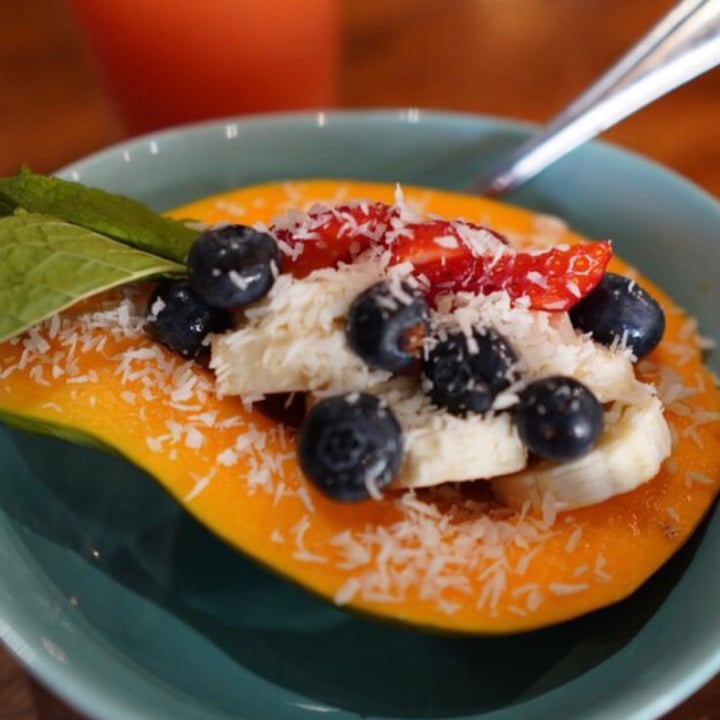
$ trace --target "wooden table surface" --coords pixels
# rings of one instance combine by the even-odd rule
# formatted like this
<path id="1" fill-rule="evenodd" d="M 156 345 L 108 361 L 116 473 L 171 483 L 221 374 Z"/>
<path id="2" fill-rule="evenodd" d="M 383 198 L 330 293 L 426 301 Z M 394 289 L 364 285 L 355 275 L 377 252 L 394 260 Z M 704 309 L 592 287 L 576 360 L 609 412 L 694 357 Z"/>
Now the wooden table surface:
<path id="1" fill-rule="evenodd" d="M 547 120 L 606 67 L 673 4 L 670 0 L 552 0 L 343 0 L 343 44 L 338 105 L 342 107 L 387 107 L 408 106 L 489 113 L 540 122 Z M 24 161 L 37 171 L 47 172 L 120 138 L 119 130 L 62 0 L 4 0 L 0 34 L 0 174 L 13 173 Z M 720 198 L 720 71 L 714 71 L 662 99 L 606 134 L 607 139 L 659 161 Z M 78 716 L 32 681 L 0 647 L 0 720 L 76 720 Z M 673 720 L 720 720 L 720 676 L 666 717 Z"/>

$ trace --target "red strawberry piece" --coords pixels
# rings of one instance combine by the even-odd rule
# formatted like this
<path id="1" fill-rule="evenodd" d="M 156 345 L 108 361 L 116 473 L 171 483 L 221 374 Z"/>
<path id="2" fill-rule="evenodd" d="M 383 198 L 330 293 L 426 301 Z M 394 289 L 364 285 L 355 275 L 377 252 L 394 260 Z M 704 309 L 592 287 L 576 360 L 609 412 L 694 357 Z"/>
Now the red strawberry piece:
<path id="1" fill-rule="evenodd" d="M 414 223 L 406 225 L 401 235 L 389 243 L 392 250 L 392 263 L 411 262 L 415 269 L 415 275 L 427 280 L 432 295 L 444 291 L 451 291 L 471 281 L 476 271 L 476 267 L 481 258 L 488 256 L 492 257 L 507 242 L 504 237 L 484 227 L 463 221 L 432 220 L 421 223 Z"/>
<path id="2" fill-rule="evenodd" d="M 488 293 L 503 289 L 514 299 L 527 297 L 531 308 L 547 310 L 568 310 L 593 289 L 601 279 L 612 254 L 610 243 L 606 241 L 554 248 L 540 252 L 505 252 L 487 236 L 464 232 L 468 226 L 442 221 L 433 221 L 411 226 L 412 236 L 402 236 L 392 246 L 394 263 L 408 261 L 413 263 L 416 275 L 428 281 L 427 297 L 430 302 L 443 293 L 465 291 Z M 488 230 L 474 225 L 473 230 Z"/>
<path id="3" fill-rule="evenodd" d="M 598 241 L 591 243 L 583 243 L 566 247 L 556 247 L 540 252 L 526 252 L 502 255 L 494 264 L 482 261 L 477 264 L 474 275 L 458 289 L 487 293 L 497 290 L 504 290 L 514 299 L 525 297 L 529 299 L 530 307 L 536 309 L 566 311 L 572 307 L 598 284 L 612 255 L 610 241 Z"/>
<path id="4" fill-rule="evenodd" d="M 410 262 L 414 268 L 414 274 L 426 283 L 429 291 L 434 292 L 451 291 L 456 285 L 470 280 L 476 262 L 476 258 L 471 248 L 463 241 L 458 232 L 446 221 L 435 220 L 424 223 L 409 224 L 391 243 L 391 264 Z"/>
<path id="5" fill-rule="evenodd" d="M 465 291 L 488 293 L 499 290 L 507 291 L 512 299 L 528 298 L 530 308 L 546 310 L 568 310 L 595 287 L 602 277 L 612 254 L 610 243 L 606 241 L 558 247 L 538 252 L 515 252 L 501 248 L 508 243 L 503 236 L 485 227 L 463 221 L 430 220 L 422 223 L 403 223 L 399 208 L 378 202 L 370 204 L 355 203 L 298 215 L 289 222 L 271 228 L 284 255 L 282 268 L 300 279 L 316 269 L 351 261 L 369 247 L 390 248 L 392 264 L 412 262 L 414 274 L 425 282 L 429 302 L 442 293 Z"/>
<path id="6" fill-rule="evenodd" d="M 298 215 L 289 223 L 269 228 L 279 242 L 283 256 L 283 270 L 301 279 L 315 269 L 334 266 L 341 262 L 350 262 L 360 253 L 372 245 L 380 245 L 386 233 L 390 228 L 392 219 L 400 216 L 397 209 L 379 202 L 371 203 L 355 203 Z"/>

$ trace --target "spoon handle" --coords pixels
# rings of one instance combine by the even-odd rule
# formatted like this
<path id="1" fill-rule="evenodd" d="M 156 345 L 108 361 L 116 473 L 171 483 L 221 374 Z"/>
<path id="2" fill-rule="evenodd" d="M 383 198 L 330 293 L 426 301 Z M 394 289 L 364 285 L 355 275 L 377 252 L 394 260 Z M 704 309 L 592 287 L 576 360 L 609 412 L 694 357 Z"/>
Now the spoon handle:
<path id="1" fill-rule="evenodd" d="M 477 180 L 470 188 L 472 192 L 492 196 L 509 191 L 529 180 L 564 155 L 661 96 L 720 64 L 720 0 L 682 0 L 612 67 L 541 130 L 521 145 L 486 175 Z"/>

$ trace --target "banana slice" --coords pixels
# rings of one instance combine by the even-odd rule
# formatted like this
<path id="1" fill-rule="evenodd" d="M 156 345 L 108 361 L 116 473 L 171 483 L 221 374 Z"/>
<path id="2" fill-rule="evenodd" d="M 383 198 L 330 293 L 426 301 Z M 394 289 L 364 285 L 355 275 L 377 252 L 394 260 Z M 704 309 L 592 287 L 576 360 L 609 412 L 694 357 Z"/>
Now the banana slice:
<path id="1" fill-rule="evenodd" d="M 527 450 L 519 437 L 509 413 L 457 417 L 432 405 L 429 399 L 420 389 L 417 381 L 411 378 L 395 378 L 388 382 L 370 389 L 390 407 L 402 427 L 405 445 L 403 463 L 393 483 L 396 487 L 414 488 L 431 486 L 449 482 L 485 479 L 518 471 L 525 467 L 527 462 Z"/>
<path id="2" fill-rule="evenodd" d="M 500 501 L 518 509 L 528 502 L 537 508 L 546 507 L 549 496 L 554 502 L 556 512 L 599 503 L 613 496 L 631 491 L 657 474 L 663 461 L 671 454 L 671 437 L 660 400 L 653 395 L 638 404 L 625 407 L 618 420 L 608 425 L 595 448 L 580 459 L 559 464 L 544 461 L 523 472 L 492 480 L 493 491 Z"/>
<path id="3" fill-rule="evenodd" d="M 548 375 L 566 375 L 578 379 L 591 389 L 601 403 L 627 400 L 628 395 L 636 390 L 638 385 L 629 353 L 607 348 L 593 341 L 589 335 L 579 334 L 572 325 L 567 313 L 552 313 L 530 310 L 519 304 L 513 305 L 506 293 L 494 293 L 487 296 L 460 297 L 458 306 L 435 317 L 433 322 L 440 327 L 447 325 L 468 328 L 478 323 L 491 325 L 508 340 L 515 350 L 520 360 L 519 368 L 529 382 Z"/>
<path id="4" fill-rule="evenodd" d="M 520 365 L 528 380 L 550 374 L 568 374 L 586 383 L 603 403 L 615 401 L 628 406 L 617 421 L 609 422 L 598 446 L 582 459 L 560 465 L 540 464 L 526 471 L 527 453 L 508 412 L 461 418 L 433 406 L 415 379 L 369 368 L 348 346 L 344 329 L 348 308 L 357 295 L 383 277 L 383 268 L 373 259 L 345 266 L 317 270 L 301 280 L 280 274 L 267 297 L 245 309 L 238 318 L 239 330 L 212 338 L 211 368 L 215 371 L 219 394 L 249 397 L 281 392 L 306 392 L 315 397 L 364 390 L 380 395 L 399 418 L 405 438 L 405 457 L 394 485 L 413 489 L 445 483 L 495 478 L 496 493 L 516 507 L 552 491 L 561 509 L 590 504 L 630 489 L 653 476 L 669 450 L 669 435 L 659 402 L 651 395 L 651 388 L 635 379 L 628 353 L 616 353 L 575 332 L 566 314 L 534 312 L 511 304 L 504 294 L 475 297 L 446 315 L 436 314 L 437 326 L 471 327 L 477 322 L 490 322 L 511 341 L 520 358 Z M 518 399 L 514 395 L 504 403 L 504 407 Z"/>
<path id="5" fill-rule="evenodd" d="M 407 445 L 403 463 L 394 482 L 397 487 L 414 488 L 437 485 L 445 482 L 464 481 L 477 478 L 490 478 L 519 470 L 525 467 L 527 460 L 527 451 L 520 440 L 508 414 L 485 418 L 478 416 L 457 419 L 444 413 L 442 422 L 436 424 L 432 415 L 420 416 L 414 427 L 406 431 Z"/>
<path id="6" fill-rule="evenodd" d="M 247 308 L 239 318 L 239 330 L 211 338 L 211 368 L 215 371 L 219 395 L 255 396 L 273 393 L 311 391 L 319 394 L 358 391 L 388 379 L 391 373 L 371 369 L 351 351 L 345 339 L 344 326 L 348 308 L 358 294 L 380 279 L 382 270 L 377 263 L 358 263 L 337 269 L 331 268 L 316 271 L 300 281 L 284 274 L 278 277 L 267 297 Z"/>

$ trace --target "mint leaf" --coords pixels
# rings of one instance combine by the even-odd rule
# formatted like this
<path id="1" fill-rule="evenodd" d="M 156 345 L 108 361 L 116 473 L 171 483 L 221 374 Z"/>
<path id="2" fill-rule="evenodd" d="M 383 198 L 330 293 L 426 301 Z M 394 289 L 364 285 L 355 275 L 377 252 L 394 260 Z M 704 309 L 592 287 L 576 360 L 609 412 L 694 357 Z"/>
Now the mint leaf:
<path id="1" fill-rule="evenodd" d="M 179 275 L 185 272 L 184 265 L 130 247 L 92 231 L 47 215 L 24 213 L 0 219 L 0 342 L 15 335 L 81 299 L 126 282 L 164 275 Z"/>
<path id="2" fill-rule="evenodd" d="M 199 233 L 186 227 L 182 222 L 160 215 L 141 203 L 129 198 L 54 177 L 40 175 L 24 170 L 14 176 L 0 179 L 0 215 L 9 214 L 9 209 L 21 208 L 31 213 L 43 213 L 100 233 L 137 248 L 168 259 L 183 262 L 192 243 Z"/>

